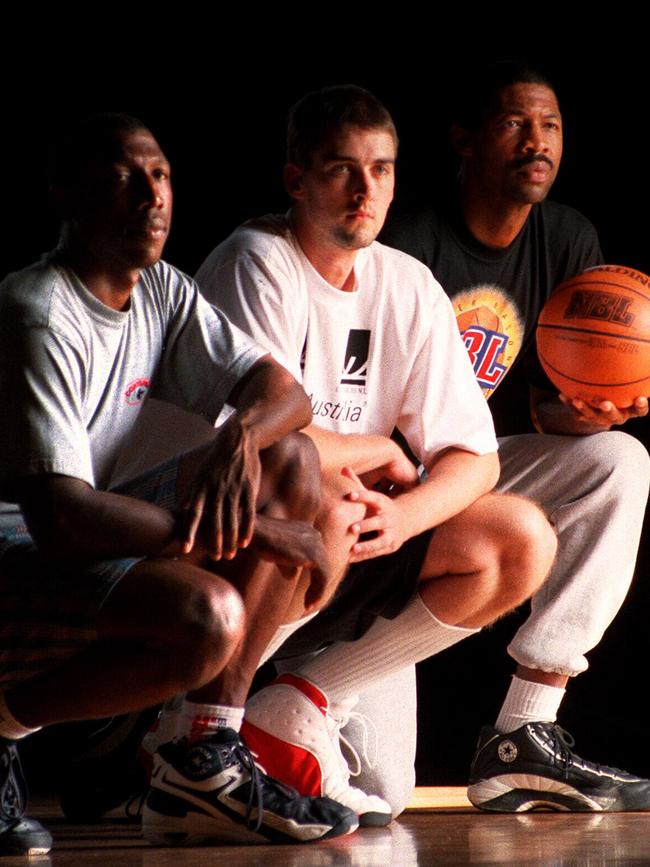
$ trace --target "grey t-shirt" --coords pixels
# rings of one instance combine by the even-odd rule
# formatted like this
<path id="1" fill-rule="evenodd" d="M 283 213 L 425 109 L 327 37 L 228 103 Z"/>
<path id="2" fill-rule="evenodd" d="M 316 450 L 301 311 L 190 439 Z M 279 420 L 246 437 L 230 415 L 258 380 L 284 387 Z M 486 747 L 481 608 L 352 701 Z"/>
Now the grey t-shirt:
<path id="1" fill-rule="evenodd" d="M 0 426 L 0 499 L 6 499 L 6 483 L 28 475 L 55 473 L 82 479 L 98 489 L 106 488 L 124 442 L 133 427 L 147 394 L 175 404 L 214 422 L 234 385 L 265 351 L 203 300 L 193 280 L 162 261 L 142 272 L 127 311 L 116 311 L 104 305 L 84 287 L 74 273 L 50 255 L 31 267 L 8 276 L 0 285 L 0 395 L 3 417 Z"/>

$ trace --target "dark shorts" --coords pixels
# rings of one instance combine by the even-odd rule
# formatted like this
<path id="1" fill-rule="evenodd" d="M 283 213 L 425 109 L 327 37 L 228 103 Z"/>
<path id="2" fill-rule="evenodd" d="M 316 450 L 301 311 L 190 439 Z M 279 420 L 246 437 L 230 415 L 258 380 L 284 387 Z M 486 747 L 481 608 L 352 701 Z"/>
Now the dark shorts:
<path id="1" fill-rule="evenodd" d="M 4 515 L 0 517 L 0 645 L 0 690 L 5 690 L 16 684 L 52 668 L 83 649 L 96 638 L 95 624 L 98 613 L 110 593 L 129 570 L 143 558 L 121 558 L 90 563 L 86 565 L 54 564 L 43 561 L 18 513 L 15 518 Z M 178 457 L 115 489 L 119 493 L 157 504 L 164 508 L 174 509 Z"/>
<path id="2" fill-rule="evenodd" d="M 423 562 L 434 530 L 430 530 L 408 540 L 399 550 L 391 554 L 360 562 L 352 565 L 327 608 L 289 637 L 273 657 L 274 660 L 286 659 L 316 651 L 336 641 L 354 641 L 363 636 L 378 616 L 392 620 L 403 610 L 416 591 Z"/>

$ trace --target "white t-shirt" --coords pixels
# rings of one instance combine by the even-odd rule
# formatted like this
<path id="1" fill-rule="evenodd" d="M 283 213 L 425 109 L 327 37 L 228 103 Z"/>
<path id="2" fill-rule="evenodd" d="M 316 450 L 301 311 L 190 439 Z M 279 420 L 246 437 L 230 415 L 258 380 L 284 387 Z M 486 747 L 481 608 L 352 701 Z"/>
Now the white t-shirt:
<path id="1" fill-rule="evenodd" d="M 235 384 L 265 351 L 205 302 L 190 278 L 163 262 L 141 272 L 127 311 L 112 310 L 90 293 L 72 271 L 50 257 L 24 270 L 8 276 L 0 285 L 0 395 L 4 412 L 0 432 L 0 495 L 3 483 L 28 475 L 54 473 L 79 478 L 100 489 L 107 487 L 120 453 L 148 394 L 204 416 L 213 423 Z"/>
<path id="2" fill-rule="evenodd" d="M 395 426 L 403 433 L 416 456 L 427 466 L 438 452 L 454 446 L 480 454 L 497 450 L 490 413 L 475 380 L 448 298 L 427 268 L 408 255 L 375 242 L 356 256 L 354 292 L 345 292 L 328 284 L 305 257 L 284 216 L 271 216 L 244 224 L 210 254 L 195 276 L 204 295 L 240 327 L 271 352 L 302 384 L 311 399 L 314 423 L 336 432 L 391 435 Z"/>

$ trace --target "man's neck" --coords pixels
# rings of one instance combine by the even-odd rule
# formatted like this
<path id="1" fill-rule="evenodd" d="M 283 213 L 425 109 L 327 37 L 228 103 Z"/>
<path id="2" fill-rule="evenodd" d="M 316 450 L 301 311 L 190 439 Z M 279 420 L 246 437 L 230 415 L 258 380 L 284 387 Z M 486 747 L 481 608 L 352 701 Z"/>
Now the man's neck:
<path id="1" fill-rule="evenodd" d="M 128 309 L 132 292 L 139 279 L 140 269 L 127 267 L 116 262 L 104 262 L 85 248 L 75 244 L 72 238 L 63 235 L 59 247 L 66 264 L 70 266 L 91 294 L 108 307 L 119 311 Z"/>
<path id="2" fill-rule="evenodd" d="M 470 233 L 481 243 L 488 247 L 496 249 L 505 249 L 513 242 L 523 227 L 530 213 L 532 205 L 503 200 L 499 201 L 489 200 L 468 190 L 467 187 L 461 187 L 461 206 L 466 226 Z"/>
<path id="3" fill-rule="evenodd" d="M 343 291 L 354 291 L 354 266 L 358 250 L 348 250 L 326 241 L 312 232 L 309 225 L 292 211 L 290 219 L 292 230 L 304 254 L 316 270 L 327 283 Z"/>
<path id="4" fill-rule="evenodd" d="M 132 292 L 139 279 L 140 270 L 135 270 L 117 273 L 110 269 L 99 266 L 94 263 L 70 262 L 71 266 L 84 285 L 97 299 L 110 308 L 120 311 L 128 309 Z"/>

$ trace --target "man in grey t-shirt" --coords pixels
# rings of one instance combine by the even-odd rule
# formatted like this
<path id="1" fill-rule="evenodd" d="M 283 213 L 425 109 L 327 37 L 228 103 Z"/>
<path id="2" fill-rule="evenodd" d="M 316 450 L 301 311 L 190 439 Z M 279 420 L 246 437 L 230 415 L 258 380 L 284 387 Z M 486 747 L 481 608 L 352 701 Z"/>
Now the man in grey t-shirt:
<path id="1" fill-rule="evenodd" d="M 137 710 L 188 690 L 173 742 L 159 748 L 144 816 L 146 837 L 157 843 L 242 839 L 309 840 L 354 831 L 357 816 L 329 799 L 299 798 L 259 771 L 238 733 L 244 701 L 261 655 L 278 626 L 317 604 L 329 576 L 321 538 L 312 525 L 319 499 L 318 462 L 313 448 L 297 431 L 310 421 L 310 406 L 302 389 L 277 363 L 201 299 L 192 280 L 159 261 L 169 228 L 172 200 L 169 165 L 153 136 L 139 121 L 119 114 L 93 117 L 74 129 L 55 157 L 52 186 L 64 219 L 59 249 L 39 263 L 6 279 L 0 288 L 0 391 L 4 407 L 0 454 L 0 573 L 3 585 L 0 639 L 0 853 L 48 851 L 52 839 L 37 821 L 23 818 L 24 790 L 14 742 L 45 725 Z M 235 411 L 208 444 L 114 491 L 105 489 L 124 442 L 148 393 L 214 420 L 226 401 Z M 313 569 L 302 611 L 289 610 L 302 566 Z"/>

